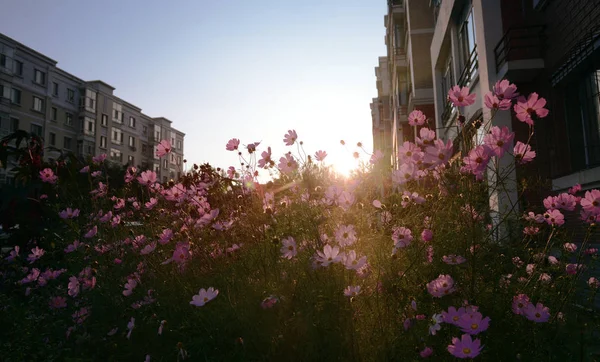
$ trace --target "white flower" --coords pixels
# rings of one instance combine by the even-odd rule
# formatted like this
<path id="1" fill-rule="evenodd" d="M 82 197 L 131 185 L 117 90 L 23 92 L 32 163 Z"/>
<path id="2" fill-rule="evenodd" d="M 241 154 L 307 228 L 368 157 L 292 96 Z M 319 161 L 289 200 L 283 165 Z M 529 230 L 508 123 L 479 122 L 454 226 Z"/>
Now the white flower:
<path id="1" fill-rule="evenodd" d="M 208 302 L 215 298 L 218 294 L 220 292 L 212 287 L 211 287 L 206 290 L 204 288 L 200 289 L 199 293 L 198 294 L 193 296 L 193 300 L 189 303 L 191 304 L 199 307 L 203 306 Z"/>

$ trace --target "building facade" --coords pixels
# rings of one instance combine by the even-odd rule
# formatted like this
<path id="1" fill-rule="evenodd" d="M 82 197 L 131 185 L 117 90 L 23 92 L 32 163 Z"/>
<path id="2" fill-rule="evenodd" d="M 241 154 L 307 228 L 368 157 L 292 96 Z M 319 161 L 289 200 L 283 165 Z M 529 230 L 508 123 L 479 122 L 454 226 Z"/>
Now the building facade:
<path id="1" fill-rule="evenodd" d="M 144 114 L 140 108 L 117 97 L 114 93 L 115 88 L 100 80 L 85 81 L 57 67 L 57 62 L 0 33 L 0 138 L 19 129 L 34 133 L 44 139 L 44 144 L 55 149 L 45 151 L 45 159 L 57 158 L 61 151 L 73 152 L 82 157 L 107 154 L 109 160 L 118 164 L 135 166 L 141 169 L 151 169 L 156 171 L 161 181 L 179 178 L 183 172 L 184 133 L 172 127 L 172 122 L 163 117 L 150 117 Z M 155 153 L 157 144 L 164 138 L 172 143 L 172 153 L 158 159 Z M 0 174 L 0 183 L 11 182 L 14 176 L 10 171 L 1 169 Z"/>
<path id="2" fill-rule="evenodd" d="M 388 0 L 388 12 L 384 17 L 384 24 L 386 29 L 385 42 L 387 48 L 386 65 L 382 66 L 380 57 L 379 65 L 376 69 L 378 93 L 378 100 L 380 108 L 378 115 L 385 114 L 390 123 L 387 132 L 380 133 L 379 138 L 384 138 L 379 142 L 374 142 L 374 149 L 384 150 L 383 145 L 387 145 L 384 153 L 390 156 L 390 163 L 393 167 L 397 166 L 397 149 L 406 140 L 414 141 L 417 129 L 408 125 L 408 115 L 412 110 L 419 109 L 431 118 L 430 122 L 434 122 L 435 113 L 433 95 L 432 75 L 430 69 L 429 47 L 434 30 L 433 15 L 427 1 L 417 0 Z M 375 99 L 371 106 L 372 110 Z"/>

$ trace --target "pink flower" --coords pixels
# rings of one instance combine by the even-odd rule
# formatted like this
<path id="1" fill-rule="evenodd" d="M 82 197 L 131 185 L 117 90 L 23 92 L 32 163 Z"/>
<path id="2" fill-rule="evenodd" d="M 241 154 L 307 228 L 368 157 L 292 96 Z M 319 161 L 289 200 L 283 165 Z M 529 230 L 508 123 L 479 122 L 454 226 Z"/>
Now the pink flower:
<path id="1" fill-rule="evenodd" d="M 212 287 L 211 287 L 206 290 L 204 288 L 200 289 L 198 294 L 193 296 L 192 300 L 190 304 L 198 307 L 202 307 L 203 306 L 208 302 L 214 299 L 219 293 L 220 292 Z"/>
<path id="2" fill-rule="evenodd" d="M 376 208 L 381 209 L 382 205 L 382 203 L 378 200 L 373 200 L 372 205 Z"/>
<path id="3" fill-rule="evenodd" d="M 135 325 L 135 319 L 136 318 L 132 317 L 131 318 L 127 325 L 128 330 L 127 339 L 130 339 L 131 334 L 133 329 L 134 329 Z"/>
<path id="4" fill-rule="evenodd" d="M 455 307 L 451 306 L 452 307 L 449 307 L 447 313 L 446 311 L 442 311 L 442 316 L 445 323 L 456 325 L 458 326 L 460 319 L 465 313 L 465 309 L 466 308 L 462 307 L 457 310 Z"/>
<path id="5" fill-rule="evenodd" d="M 51 184 L 55 184 L 58 179 L 58 178 L 50 168 L 45 168 L 45 169 L 39 172 L 40 178 L 43 182 L 49 183 Z"/>
<path id="6" fill-rule="evenodd" d="M 69 278 L 68 289 L 68 295 L 72 297 L 76 297 L 79 294 L 80 290 L 80 284 L 78 279 L 74 276 L 73 276 Z"/>
<path id="7" fill-rule="evenodd" d="M 403 184 L 414 179 L 416 173 L 416 169 L 414 163 L 403 163 L 398 170 L 394 170 L 392 174 L 392 181 L 396 184 Z"/>
<path id="8" fill-rule="evenodd" d="M 524 314 L 526 318 L 537 323 L 542 323 L 548 321 L 550 316 L 549 309 L 548 307 L 544 307 L 543 304 L 538 302 L 535 306 L 530 302 L 525 309 Z"/>
<path id="9" fill-rule="evenodd" d="M 323 162 L 327 155 L 328 154 L 324 151 L 320 150 L 315 153 L 315 160 L 319 162 Z"/>
<path id="10" fill-rule="evenodd" d="M 473 340 L 469 334 L 463 334 L 460 340 L 456 337 L 452 338 L 452 345 L 448 345 L 447 350 L 454 356 L 460 358 L 473 358 L 479 355 L 481 351 L 481 341 L 478 339 Z"/>
<path id="11" fill-rule="evenodd" d="M 86 238 L 90 238 L 94 237 L 97 233 L 97 226 L 95 225 L 83 236 Z"/>
<path id="12" fill-rule="evenodd" d="M 146 209 L 150 210 L 154 208 L 156 205 L 158 201 L 156 198 L 149 198 L 151 199 L 147 202 L 145 204 Z"/>
<path id="13" fill-rule="evenodd" d="M 92 162 L 96 164 L 100 164 L 100 163 L 104 162 L 107 157 L 107 154 L 101 154 L 92 158 Z"/>
<path id="14" fill-rule="evenodd" d="M 263 151 L 261 155 L 262 158 L 258 161 L 258 166 L 265 169 L 269 167 L 274 165 L 274 161 L 272 161 L 271 156 L 272 155 L 270 146 L 267 151 Z"/>
<path id="15" fill-rule="evenodd" d="M 283 140 L 287 146 L 289 146 L 293 145 L 296 141 L 298 137 L 296 131 L 294 130 L 288 130 L 288 133 L 285 135 Z"/>
<path id="16" fill-rule="evenodd" d="M 64 250 L 65 253 L 69 253 L 73 252 L 77 250 L 81 244 L 78 240 L 75 240 L 73 243 L 68 245 Z"/>
<path id="17" fill-rule="evenodd" d="M 433 142 L 435 139 L 435 131 L 432 130 L 428 128 L 421 128 L 419 131 L 419 137 L 416 138 L 416 142 L 418 146 L 425 147 L 433 144 Z"/>
<path id="18" fill-rule="evenodd" d="M 424 349 L 419 353 L 422 358 L 426 358 L 432 355 L 433 353 L 433 349 L 429 347 L 425 347 L 425 349 Z"/>
<path id="19" fill-rule="evenodd" d="M 128 279 L 128 280 L 124 287 L 126 289 L 121 293 L 125 296 L 129 296 L 133 293 L 133 289 L 137 286 L 138 282 L 134 279 Z"/>
<path id="20" fill-rule="evenodd" d="M 530 145 L 519 142 L 518 140 L 513 149 L 515 160 L 521 164 L 524 164 L 532 161 L 536 156 L 536 152 L 531 150 L 531 149 Z"/>
<path id="21" fill-rule="evenodd" d="M 11 262 L 15 260 L 18 256 L 20 248 L 19 246 L 15 246 L 13 250 L 10 251 L 9 256 L 4 259 L 8 261 L 9 262 Z"/>
<path id="22" fill-rule="evenodd" d="M 413 239 L 411 230 L 405 227 L 393 227 L 392 239 L 394 242 L 394 248 L 398 249 L 403 248 L 409 245 Z"/>
<path id="23" fill-rule="evenodd" d="M 167 154 L 171 152 L 172 148 L 172 146 L 168 140 L 162 140 L 157 146 L 156 155 L 159 159 L 160 158 Z"/>
<path id="24" fill-rule="evenodd" d="M 335 232 L 335 236 L 336 240 L 341 247 L 349 246 L 355 243 L 357 239 L 356 232 L 353 225 L 340 225 Z"/>
<path id="25" fill-rule="evenodd" d="M 514 110 L 518 119 L 522 122 L 529 124 L 531 126 L 533 126 L 533 122 L 532 115 L 535 113 L 539 118 L 543 118 L 547 116 L 549 112 L 547 109 L 543 108 L 547 101 L 543 98 L 538 98 L 538 94 L 534 92 L 530 94 L 526 101 L 524 97 L 520 97 L 517 102 L 514 106 Z"/>
<path id="26" fill-rule="evenodd" d="M 505 99 L 511 100 L 513 98 L 517 95 L 517 89 L 516 85 L 512 84 L 507 80 L 500 80 L 502 81 L 497 81 L 493 88 L 494 95 L 502 100 Z"/>
<path id="27" fill-rule="evenodd" d="M 145 255 L 149 254 L 154 251 L 157 245 L 157 243 L 156 242 L 152 242 L 148 244 L 140 251 L 141 256 L 142 255 Z"/>
<path id="28" fill-rule="evenodd" d="M 340 255 L 339 251 L 339 247 L 335 246 L 336 247 L 332 247 L 328 244 L 324 246 L 323 251 L 317 251 L 317 255 L 315 259 L 318 264 L 324 267 L 326 267 L 333 263 L 337 263 L 341 261 L 343 255 Z"/>
<path id="29" fill-rule="evenodd" d="M 74 218 L 79 216 L 80 211 L 81 210 L 77 209 L 72 210 L 71 208 L 68 208 L 60 212 L 59 213 L 59 217 L 61 217 L 63 219 L 67 219 Z"/>
<path id="30" fill-rule="evenodd" d="M 573 243 L 565 243 L 563 246 L 566 251 L 571 253 L 576 251 L 577 249 L 577 245 Z"/>
<path id="31" fill-rule="evenodd" d="M 31 264 L 42 257 L 45 253 L 45 251 L 37 246 L 35 248 L 31 249 L 31 254 L 28 255 L 27 261 Z"/>
<path id="32" fill-rule="evenodd" d="M 489 327 L 490 318 L 488 317 L 483 318 L 482 314 L 476 311 L 471 313 L 466 313 L 462 315 L 457 325 L 463 332 L 468 334 L 475 335 L 488 329 Z"/>
<path id="33" fill-rule="evenodd" d="M 435 165 L 443 164 L 449 161 L 453 154 L 454 153 L 452 141 L 448 140 L 446 144 L 441 140 L 437 139 L 433 142 L 433 146 L 428 146 L 425 150 L 425 162 Z"/>
<path id="34" fill-rule="evenodd" d="M 557 258 L 553 256 L 548 256 L 547 261 L 548 259 L 549 264 L 554 265 L 558 264 L 559 262 Z"/>
<path id="35" fill-rule="evenodd" d="M 168 243 L 174 235 L 172 231 L 169 229 L 164 229 L 160 235 L 159 236 L 159 240 L 158 242 L 162 245 L 164 245 Z"/>
<path id="36" fill-rule="evenodd" d="M 361 269 L 364 265 L 365 267 L 367 258 L 368 257 L 364 256 L 359 259 L 358 258 L 355 251 L 353 250 L 352 250 L 348 252 L 343 256 L 343 263 L 348 270 L 356 270 Z"/>
<path id="37" fill-rule="evenodd" d="M 456 85 L 450 89 L 448 93 L 448 97 L 453 104 L 458 107 L 461 106 L 467 106 L 471 105 L 475 103 L 476 93 L 469 94 L 469 87 L 463 87 L 462 89 L 457 85 Z"/>
<path id="38" fill-rule="evenodd" d="M 598 249 L 596 248 L 588 248 L 583 252 L 587 255 L 595 255 L 598 251 Z M 17 248 L 16 246 L 15 248 Z"/>
<path id="39" fill-rule="evenodd" d="M 600 280 L 594 277 L 590 277 L 587 282 L 588 286 L 591 288 L 596 289 L 600 288 Z"/>
<path id="40" fill-rule="evenodd" d="M 260 142 L 253 142 L 255 143 L 251 143 L 246 146 L 248 153 L 251 154 L 255 152 L 257 147 L 259 146 Z"/>
<path id="41" fill-rule="evenodd" d="M 581 199 L 580 203 L 582 207 L 585 211 L 591 212 L 597 215 L 600 214 L 600 190 L 594 189 L 590 191 L 586 191 L 584 198 Z"/>
<path id="42" fill-rule="evenodd" d="M 528 306 L 530 304 L 530 300 L 528 296 L 524 294 L 520 294 L 514 297 L 513 298 L 512 309 L 513 313 L 517 314 L 518 315 L 523 315 L 525 314 L 525 310 Z"/>
<path id="43" fill-rule="evenodd" d="M 344 290 L 344 295 L 347 297 L 355 297 L 359 295 L 361 291 L 361 287 L 359 286 L 347 286 Z"/>
<path id="44" fill-rule="evenodd" d="M 282 241 L 282 246 L 280 250 L 281 253 L 283 258 L 287 258 L 289 260 L 296 256 L 297 254 L 297 246 L 294 238 L 290 236 L 291 237 L 285 238 Z"/>
<path id="45" fill-rule="evenodd" d="M 189 246 L 189 245 L 190 244 L 181 242 L 177 244 L 171 259 L 169 259 L 169 261 L 173 261 L 177 263 L 183 263 L 190 259 L 192 254 L 191 253 Z"/>
<path id="46" fill-rule="evenodd" d="M 454 290 L 454 281 L 451 276 L 447 275 L 439 275 L 439 277 L 432 281 L 427 284 L 427 288 L 429 293 L 434 297 L 440 298 L 453 292 Z"/>
<path id="47" fill-rule="evenodd" d="M 90 167 L 88 166 L 83 167 L 82 170 L 81 168 L 79 172 L 82 173 L 88 173 L 90 169 Z"/>
<path id="48" fill-rule="evenodd" d="M 167 322 L 166 320 L 162 320 L 160 323 L 158 331 L 158 335 L 162 335 L 163 329 L 165 325 Z"/>
<path id="49" fill-rule="evenodd" d="M 157 176 L 155 172 L 150 170 L 146 171 L 142 172 L 138 178 L 137 179 L 140 184 L 149 186 L 157 182 Z"/>
<path id="50" fill-rule="evenodd" d="M 65 308 L 67 307 L 66 298 L 59 296 L 58 296 L 51 298 L 51 299 L 49 303 L 51 309 L 56 309 Z"/>
<path id="51" fill-rule="evenodd" d="M 582 264 L 570 263 L 566 265 L 566 273 L 570 275 L 576 275 L 578 272 L 579 271 L 583 269 L 583 265 Z"/>
<path id="52" fill-rule="evenodd" d="M 509 131 L 508 127 L 505 126 L 501 128 L 495 126 L 491 128 L 489 135 L 488 133 L 484 138 L 484 142 L 487 146 L 491 148 L 492 152 L 498 157 L 502 157 L 503 155 L 508 149 L 514 137 L 514 133 Z"/>
<path id="53" fill-rule="evenodd" d="M 545 214 L 544 212 L 544 217 L 546 221 L 549 225 L 556 226 L 560 226 L 564 224 L 564 215 L 558 210 L 548 210 Z"/>
<path id="54" fill-rule="evenodd" d="M 371 156 L 369 162 L 371 164 L 376 164 L 379 160 L 383 159 L 384 155 L 382 151 L 380 150 L 375 150 L 373 154 Z"/>
<path id="55" fill-rule="evenodd" d="M 263 300 L 261 303 L 261 308 L 266 309 L 272 308 L 275 304 L 279 302 L 279 298 L 273 295 L 271 295 Z"/>
<path id="56" fill-rule="evenodd" d="M 99 171 L 95 171 L 91 173 L 91 175 L 93 178 L 98 177 L 100 177 L 102 175 L 102 171 L 98 170 Z"/>
<path id="57" fill-rule="evenodd" d="M 230 151 L 234 151 L 239 149 L 238 148 L 240 144 L 240 140 L 235 138 L 231 139 L 230 139 L 226 145 L 226 150 Z"/>
<path id="58" fill-rule="evenodd" d="M 540 229 L 539 227 L 529 226 L 528 226 L 523 229 L 523 233 L 531 236 L 536 235 L 539 233 Z"/>
<path id="59" fill-rule="evenodd" d="M 569 187 L 568 193 L 574 195 L 582 190 L 582 188 L 580 184 L 577 184 L 570 188 Z"/>
<path id="60" fill-rule="evenodd" d="M 509 99 L 500 99 L 490 91 L 484 97 L 484 102 L 485 106 L 489 109 L 504 110 L 509 110 L 511 106 L 511 100 Z"/>
<path id="61" fill-rule="evenodd" d="M 298 168 L 298 164 L 297 163 L 292 155 L 288 153 L 284 156 L 286 157 L 281 157 L 278 166 L 282 173 L 283 173 L 287 174 L 292 172 Z"/>
<path id="62" fill-rule="evenodd" d="M 432 231 L 428 229 L 424 229 L 421 234 L 421 237 L 422 241 L 426 242 L 430 242 L 431 241 L 433 237 L 433 233 Z"/>
<path id="63" fill-rule="evenodd" d="M 424 154 L 419 146 L 409 141 L 405 141 L 398 149 L 398 154 L 399 160 L 403 163 L 416 163 L 424 158 Z"/>
<path id="64" fill-rule="evenodd" d="M 446 264 L 453 265 L 457 265 L 466 262 L 466 258 L 463 258 L 465 257 L 459 255 L 455 255 L 451 254 L 452 255 L 444 256 L 443 255 L 442 259 Z"/>
<path id="65" fill-rule="evenodd" d="M 408 116 L 408 122 L 410 126 L 421 126 L 425 124 L 426 118 L 425 114 L 422 111 L 418 110 L 413 110 Z"/>
<path id="66" fill-rule="evenodd" d="M 485 145 L 479 145 L 474 148 L 470 151 L 468 156 L 463 158 L 463 163 L 466 165 L 461 168 L 461 171 L 465 172 L 469 172 L 475 175 L 479 180 L 482 179 L 484 173 L 492 155 L 491 149 Z"/>

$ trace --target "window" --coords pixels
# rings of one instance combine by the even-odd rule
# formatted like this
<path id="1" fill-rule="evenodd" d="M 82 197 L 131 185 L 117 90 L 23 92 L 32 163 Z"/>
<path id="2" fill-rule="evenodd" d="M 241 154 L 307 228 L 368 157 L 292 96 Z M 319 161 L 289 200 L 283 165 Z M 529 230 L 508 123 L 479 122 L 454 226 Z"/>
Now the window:
<path id="1" fill-rule="evenodd" d="M 43 127 L 40 125 L 35 124 L 31 124 L 31 133 L 32 133 L 40 137 L 42 137 L 43 133 Z"/>
<path id="2" fill-rule="evenodd" d="M 75 91 L 72 89 L 67 89 L 67 101 L 73 103 L 75 100 Z"/>
<path id="3" fill-rule="evenodd" d="M 182 149 L 182 142 L 183 141 L 179 140 L 177 142 L 177 149 L 180 150 Z"/>
<path id="4" fill-rule="evenodd" d="M 117 144 L 122 144 L 123 140 L 123 134 L 121 130 L 114 128 L 113 127 L 112 136 L 112 140 L 111 138 L 112 143 Z"/>
<path id="5" fill-rule="evenodd" d="M 0 84 L 0 98 L 4 98 L 9 99 L 10 97 L 10 93 L 11 89 L 9 87 L 5 86 L 2 84 Z"/>
<path id="6" fill-rule="evenodd" d="M 135 146 L 135 138 L 133 136 L 129 136 L 129 147 L 134 148 Z"/>
<path id="7" fill-rule="evenodd" d="M 107 143 L 107 138 L 105 136 L 101 136 L 100 139 L 100 148 L 106 149 Z"/>
<path id="8" fill-rule="evenodd" d="M 136 119 L 133 117 L 129 117 L 129 127 L 134 128 L 136 127 Z"/>
<path id="9" fill-rule="evenodd" d="M 49 143 L 51 146 L 55 146 L 56 140 L 56 134 L 51 132 L 50 134 L 49 132 Z"/>
<path id="10" fill-rule="evenodd" d="M 460 54 L 461 52 L 462 69 L 470 65 L 469 63 L 473 61 L 474 54 L 476 46 L 475 30 L 475 26 L 473 12 L 472 7 L 469 7 L 465 16 L 458 35 Z"/>
<path id="11" fill-rule="evenodd" d="M 447 98 L 448 91 L 455 85 L 453 71 L 452 56 L 451 58 L 450 54 L 447 60 L 446 65 L 443 71 L 442 80 L 442 95 Z"/>
<path id="12" fill-rule="evenodd" d="M 105 127 L 107 127 L 108 117 L 106 114 L 102 114 L 101 119 L 101 125 Z"/>
<path id="13" fill-rule="evenodd" d="M 46 81 L 46 73 L 43 72 L 37 69 L 35 69 L 34 72 L 34 82 L 40 85 L 45 85 Z"/>
<path id="14" fill-rule="evenodd" d="M 96 110 L 96 103 L 97 93 L 92 90 L 88 89 L 86 89 L 85 94 L 85 109 L 90 112 L 95 112 Z"/>
<path id="15" fill-rule="evenodd" d="M 4 54 L 0 54 L 0 67 L 5 68 L 7 68 L 8 61 L 8 57 Z"/>
<path id="16" fill-rule="evenodd" d="M 122 152 L 116 149 L 111 149 L 110 152 L 110 156 L 111 160 L 116 161 L 122 162 Z"/>
<path id="17" fill-rule="evenodd" d="M 73 127 L 73 115 L 69 113 L 65 113 L 65 125 Z"/>
<path id="18" fill-rule="evenodd" d="M 600 165 L 600 64 L 598 64 L 582 76 L 568 84 L 565 91 L 566 120 L 571 160 L 571 171 L 573 172 L 593 167 Z"/>
<path id="19" fill-rule="evenodd" d="M 171 163 L 174 164 L 175 164 L 175 156 L 172 152 L 171 154 Z"/>
<path id="20" fill-rule="evenodd" d="M 51 120 L 56 121 L 58 117 L 57 118 L 57 114 L 58 112 L 56 107 L 52 107 L 51 110 Z"/>
<path id="21" fill-rule="evenodd" d="M 123 122 L 123 118 L 122 105 L 115 103 L 113 103 L 113 121 L 118 123 L 122 123 Z"/>
<path id="22" fill-rule="evenodd" d="M 144 144 L 142 144 L 142 153 L 144 153 L 144 155 L 147 151 L 147 146 L 144 142 Z"/>
<path id="23" fill-rule="evenodd" d="M 53 82 L 52 85 L 52 95 L 57 97 L 59 94 L 59 84 L 55 82 Z"/>
<path id="24" fill-rule="evenodd" d="M 69 150 L 73 149 L 72 148 L 72 139 L 69 137 L 64 137 L 63 142 L 63 148 Z"/>
<path id="25" fill-rule="evenodd" d="M 87 135 L 94 135 L 95 133 L 95 119 L 93 119 L 89 117 L 85 117 L 85 124 L 84 133 Z"/>
<path id="26" fill-rule="evenodd" d="M 11 91 L 11 102 L 14 104 L 21 104 L 21 91 L 18 89 L 12 88 Z"/>
<path id="27" fill-rule="evenodd" d="M 161 130 L 160 126 L 156 125 L 154 127 L 154 140 L 158 142 L 161 140 Z"/>
<path id="28" fill-rule="evenodd" d="M 181 165 L 181 157 L 179 156 L 177 156 L 177 160 L 176 164 L 179 165 Z"/>
<path id="29" fill-rule="evenodd" d="M 143 129 L 142 131 L 143 135 L 147 135 L 147 126 L 146 127 L 144 124 Z"/>
<path id="30" fill-rule="evenodd" d="M 128 156 L 128 163 L 129 165 L 133 165 L 134 163 L 134 156 L 130 156 L 132 155 Z"/>
<path id="31" fill-rule="evenodd" d="M 155 163 L 154 166 L 154 171 L 157 173 L 161 172 L 160 171 L 160 164 Z"/>
<path id="32" fill-rule="evenodd" d="M 19 119 L 15 118 L 11 118 L 10 121 L 10 132 L 14 132 L 18 130 L 19 130 Z"/>
<path id="33" fill-rule="evenodd" d="M 23 64 L 21 61 L 15 60 L 14 63 L 14 73 L 19 76 L 22 76 L 23 74 Z"/>
<path id="34" fill-rule="evenodd" d="M 163 164 L 163 168 L 166 169 L 168 168 L 168 159 L 164 159 Z"/>
<path id="35" fill-rule="evenodd" d="M 44 100 L 38 97 L 34 96 L 33 97 L 33 110 L 37 111 L 38 112 L 43 112 L 44 110 Z"/>
<path id="36" fill-rule="evenodd" d="M 153 155 L 154 159 L 159 159 L 159 157 L 157 155 L 157 146 L 154 146 L 153 149 Z"/>

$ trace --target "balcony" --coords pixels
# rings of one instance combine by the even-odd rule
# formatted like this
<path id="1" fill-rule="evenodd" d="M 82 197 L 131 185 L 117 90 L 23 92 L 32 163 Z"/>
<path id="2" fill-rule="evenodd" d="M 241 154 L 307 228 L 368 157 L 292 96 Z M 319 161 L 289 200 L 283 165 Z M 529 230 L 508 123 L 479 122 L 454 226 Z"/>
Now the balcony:
<path id="1" fill-rule="evenodd" d="M 544 67 L 545 28 L 542 24 L 524 27 L 512 27 L 507 31 L 494 49 L 496 61 L 496 70 L 499 78 L 509 78 L 513 81 L 524 82 L 530 81 L 537 76 Z"/>
<path id="2" fill-rule="evenodd" d="M 407 67 L 407 63 L 406 52 L 404 48 L 403 48 L 398 47 L 394 48 L 394 63 L 396 67 Z"/>
<path id="3" fill-rule="evenodd" d="M 463 70 L 458 80 L 457 84 L 461 87 L 470 87 L 478 75 L 478 59 L 477 48 L 478 47 L 474 46 L 470 54 L 467 62 L 464 66 Z"/>
<path id="4" fill-rule="evenodd" d="M 393 14 L 403 14 L 405 13 L 404 0 L 388 0 L 388 4 L 391 10 L 392 15 Z"/>

